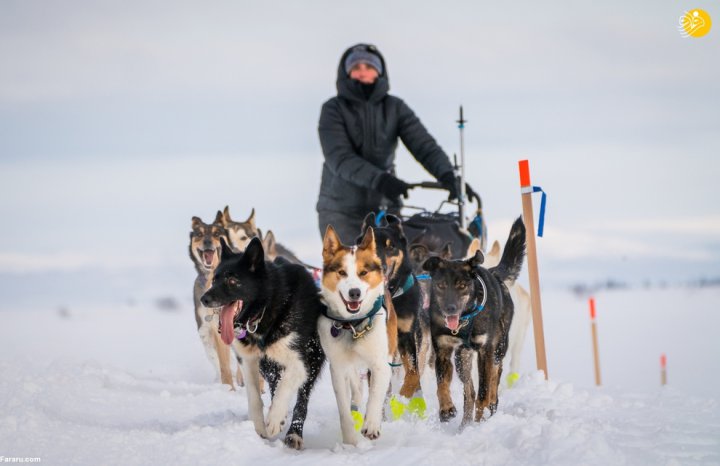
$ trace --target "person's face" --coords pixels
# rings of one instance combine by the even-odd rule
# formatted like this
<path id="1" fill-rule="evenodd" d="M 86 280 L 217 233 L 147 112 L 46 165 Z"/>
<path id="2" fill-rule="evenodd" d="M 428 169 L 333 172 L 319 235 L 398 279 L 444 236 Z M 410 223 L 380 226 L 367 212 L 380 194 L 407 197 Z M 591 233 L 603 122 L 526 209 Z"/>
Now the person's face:
<path id="1" fill-rule="evenodd" d="M 351 79 L 357 80 L 364 84 L 371 84 L 375 82 L 378 77 L 378 71 L 373 67 L 365 63 L 358 63 L 351 69 L 350 74 Z"/>

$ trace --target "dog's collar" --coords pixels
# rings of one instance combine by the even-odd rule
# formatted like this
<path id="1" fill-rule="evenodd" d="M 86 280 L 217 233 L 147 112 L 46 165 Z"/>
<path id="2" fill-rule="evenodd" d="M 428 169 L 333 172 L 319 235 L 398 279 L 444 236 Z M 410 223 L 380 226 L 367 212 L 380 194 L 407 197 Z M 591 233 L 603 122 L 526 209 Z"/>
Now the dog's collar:
<path id="1" fill-rule="evenodd" d="M 410 273 L 404 283 L 402 287 L 399 288 L 393 293 L 392 298 L 395 298 L 401 296 L 411 288 L 413 287 L 416 281 L 414 274 Z"/>
<path id="2" fill-rule="evenodd" d="M 236 333 L 236 339 L 240 340 L 244 339 L 248 333 L 253 334 L 257 332 L 258 327 L 264 316 L 266 305 L 262 311 L 260 316 L 256 320 L 248 319 L 248 321 L 240 325 L 239 329 Z"/>
<path id="3" fill-rule="evenodd" d="M 372 309 L 364 317 L 353 319 L 345 319 L 334 317 L 329 315 L 327 306 L 324 306 L 321 312 L 327 318 L 333 321 L 331 330 L 331 334 L 333 337 L 337 337 L 340 331 L 344 329 L 350 330 L 353 335 L 353 339 L 357 339 L 363 336 L 373 328 L 373 319 L 379 311 L 384 305 L 384 294 L 378 297 L 375 302 Z M 367 325 L 361 330 L 356 329 L 355 326 L 366 320 L 368 321 Z"/>

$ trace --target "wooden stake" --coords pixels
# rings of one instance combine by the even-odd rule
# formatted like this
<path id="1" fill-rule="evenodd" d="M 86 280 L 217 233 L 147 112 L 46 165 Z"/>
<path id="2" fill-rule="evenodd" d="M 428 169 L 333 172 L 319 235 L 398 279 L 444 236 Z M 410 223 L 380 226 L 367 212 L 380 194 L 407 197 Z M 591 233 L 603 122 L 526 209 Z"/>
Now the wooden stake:
<path id="1" fill-rule="evenodd" d="M 593 297 L 589 299 L 590 306 L 591 324 L 592 336 L 593 352 L 594 358 L 595 382 L 597 386 L 601 386 L 601 377 L 599 359 L 598 338 L 597 333 L 596 316 L 595 301 Z"/>
<path id="2" fill-rule="evenodd" d="M 665 354 L 663 353 L 661 356 L 661 385 L 664 386 L 667 384 L 667 372 L 666 367 L 667 359 Z"/>
<path id="3" fill-rule="evenodd" d="M 538 267 L 535 239 L 535 232 L 532 201 L 532 187 L 530 182 L 529 165 L 527 160 L 521 160 L 519 164 L 521 192 L 523 211 L 523 218 L 526 229 L 526 240 L 529 278 L 530 287 L 532 315 L 536 356 L 537 369 L 544 372 L 547 381 L 548 375 L 543 326 Z"/>

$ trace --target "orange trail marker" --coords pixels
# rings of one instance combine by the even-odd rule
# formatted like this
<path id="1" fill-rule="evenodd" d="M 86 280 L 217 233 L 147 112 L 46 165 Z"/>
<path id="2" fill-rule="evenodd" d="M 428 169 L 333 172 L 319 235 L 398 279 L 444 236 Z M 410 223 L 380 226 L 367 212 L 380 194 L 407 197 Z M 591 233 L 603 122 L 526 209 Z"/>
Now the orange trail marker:
<path id="1" fill-rule="evenodd" d="M 521 160 L 519 164 L 522 203 L 523 209 L 523 218 L 527 233 L 526 239 L 527 245 L 528 271 L 530 284 L 531 304 L 537 368 L 543 371 L 546 379 L 548 378 L 547 361 L 545 347 L 542 313 L 540 294 L 539 277 L 536 248 L 532 200 L 532 195 L 533 189 L 530 182 L 529 164 L 527 160 Z"/>
<path id="2" fill-rule="evenodd" d="M 590 307 L 591 325 L 592 337 L 593 351 L 594 361 L 595 381 L 597 386 L 601 386 L 601 378 L 599 360 L 598 338 L 597 334 L 596 315 L 595 302 L 594 298 L 590 298 L 589 301 Z"/>
<path id="3" fill-rule="evenodd" d="M 663 353 L 661 356 L 660 360 L 661 366 L 661 385 L 664 386 L 667 384 L 667 372 L 666 367 L 667 359 L 665 354 Z"/>

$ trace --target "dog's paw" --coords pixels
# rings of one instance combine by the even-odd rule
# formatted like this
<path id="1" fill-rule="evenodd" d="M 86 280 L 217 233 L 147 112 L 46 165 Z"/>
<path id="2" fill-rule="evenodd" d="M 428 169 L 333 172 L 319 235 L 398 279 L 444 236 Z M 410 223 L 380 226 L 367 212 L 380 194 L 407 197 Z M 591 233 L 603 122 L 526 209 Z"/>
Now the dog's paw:
<path id="1" fill-rule="evenodd" d="M 262 428 L 256 427 L 255 430 L 259 437 L 260 437 L 263 439 L 267 439 L 269 438 L 266 431 L 265 427 L 263 426 Z"/>
<path id="2" fill-rule="evenodd" d="M 279 434 L 285 425 L 286 413 L 282 412 L 278 409 L 275 409 L 271 406 L 270 410 L 269 410 L 265 425 L 268 438 L 271 438 Z"/>
<path id="3" fill-rule="evenodd" d="M 457 415 L 457 411 L 455 407 L 453 406 L 448 407 L 450 408 L 440 410 L 439 414 L 441 422 L 447 422 L 451 419 L 455 417 Z"/>
<path id="4" fill-rule="evenodd" d="M 380 422 L 375 422 L 367 419 L 361 431 L 362 435 L 371 440 L 374 440 L 380 437 Z"/>
<path id="5" fill-rule="evenodd" d="M 291 435 L 290 433 L 286 436 L 284 441 L 285 445 L 296 450 L 301 450 L 304 448 L 303 439 L 299 435 L 292 433 Z"/>

